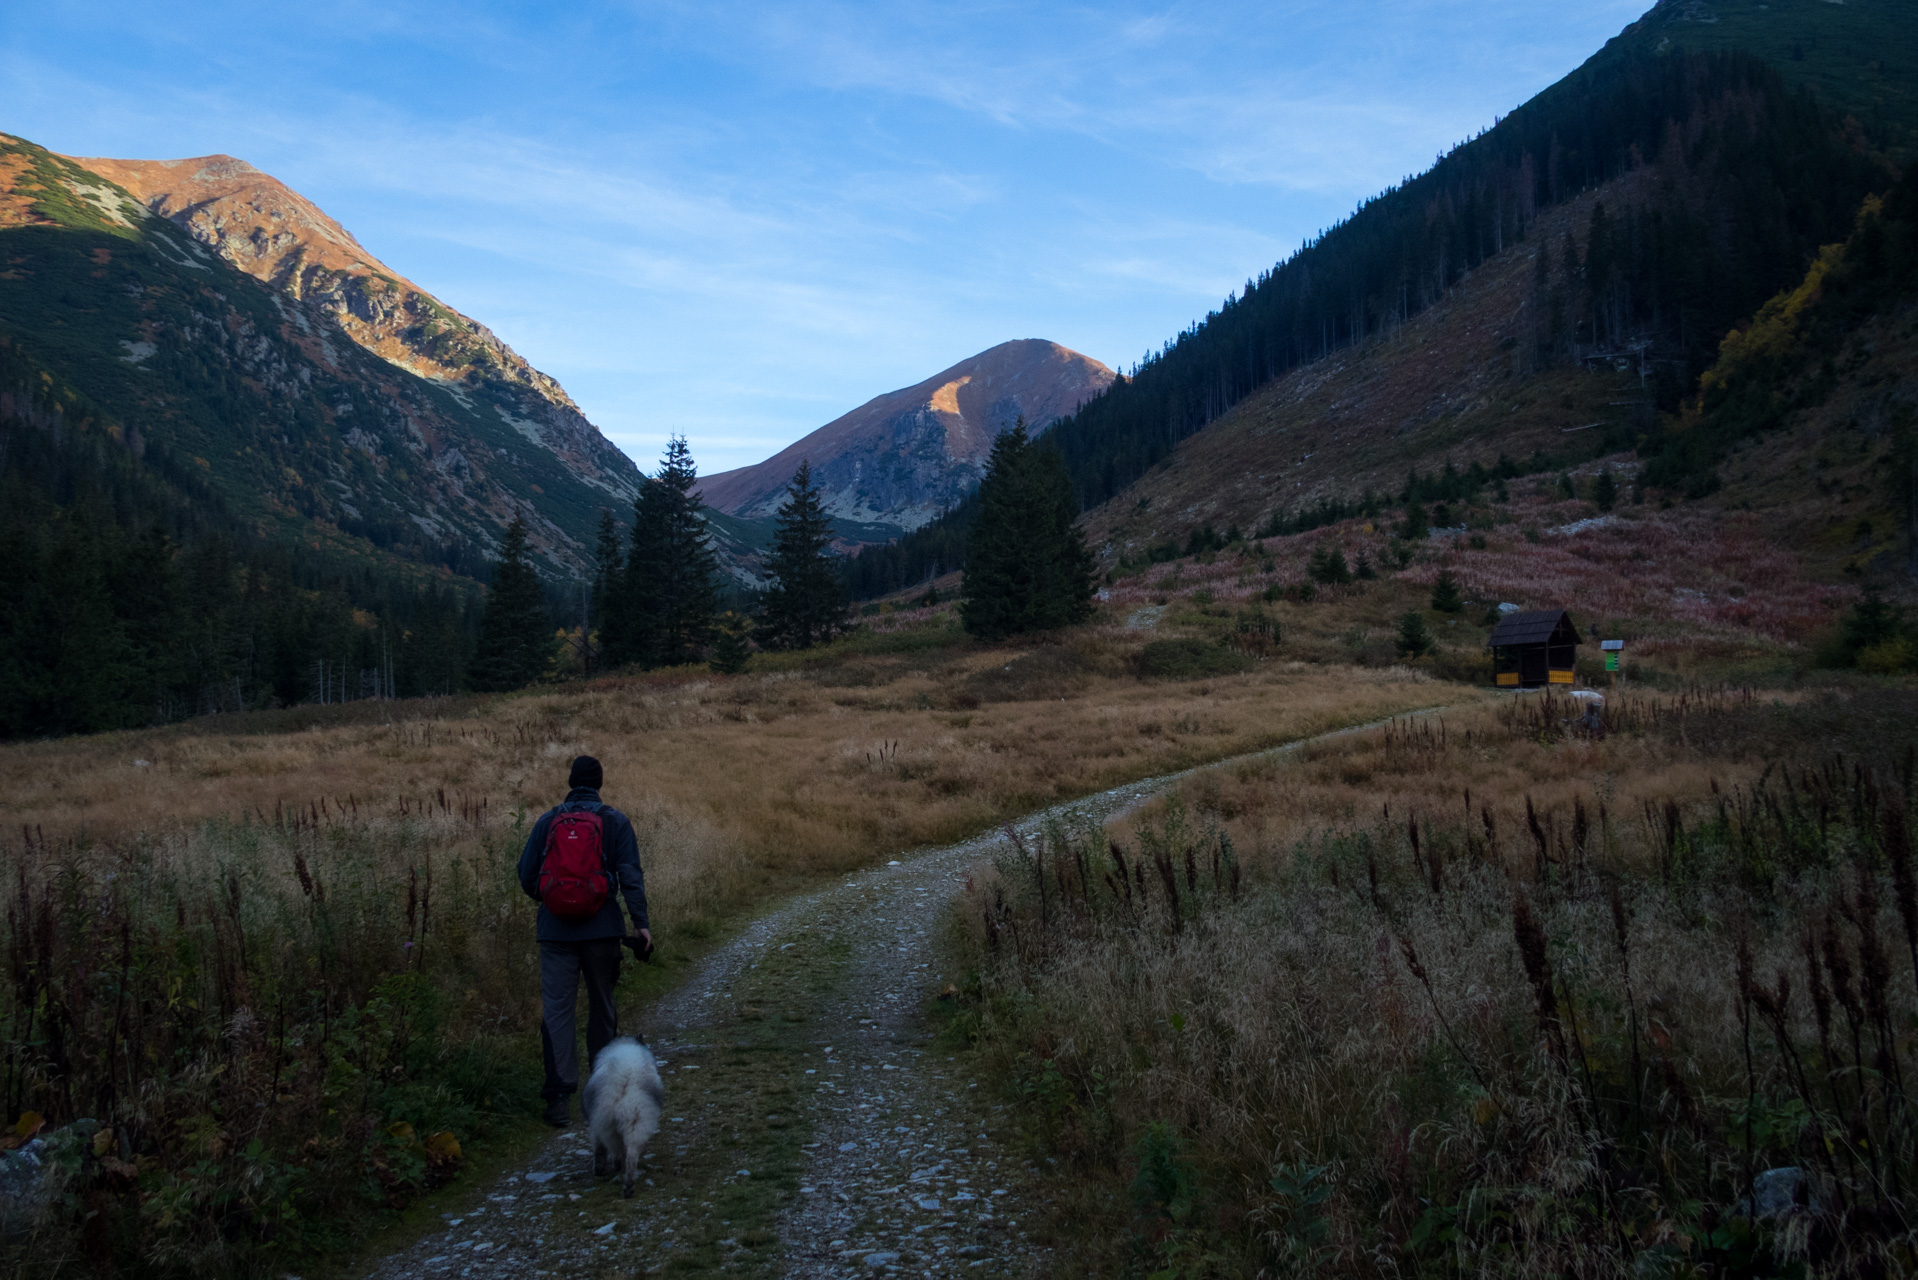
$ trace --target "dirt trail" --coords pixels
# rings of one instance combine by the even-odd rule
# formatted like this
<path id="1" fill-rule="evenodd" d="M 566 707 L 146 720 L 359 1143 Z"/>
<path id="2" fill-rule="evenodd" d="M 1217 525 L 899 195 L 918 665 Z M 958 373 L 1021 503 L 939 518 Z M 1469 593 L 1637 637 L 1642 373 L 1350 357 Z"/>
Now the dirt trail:
<path id="1" fill-rule="evenodd" d="M 473 1195 L 471 1210 L 365 1272 L 369 1279 L 714 1274 L 822 1278 L 891 1274 L 936 1276 L 1044 1274 L 1044 1254 L 1023 1229 L 1043 1193 L 1040 1178 L 1008 1144 L 1007 1120 L 955 1058 L 931 1047 L 922 1011 L 944 982 L 933 943 L 966 872 L 1003 842 L 996 831 L 956 845 L 909 854 L 788 902 L 757 920 L 638 1020 L 663 1065 L 668 1117 L 648 1154 L 645 1180 L 632 1201 L 619 1199 L 616 1181 L 594 1181 L 582 1126 L 557 1135 L 537 1156 Z M 1066 815 L 1109 821 L 1192 774 L 1271 754 L 1264 752 L 1127 785 L 1031 815 L 1016 825 L 1028 834 Z"/>

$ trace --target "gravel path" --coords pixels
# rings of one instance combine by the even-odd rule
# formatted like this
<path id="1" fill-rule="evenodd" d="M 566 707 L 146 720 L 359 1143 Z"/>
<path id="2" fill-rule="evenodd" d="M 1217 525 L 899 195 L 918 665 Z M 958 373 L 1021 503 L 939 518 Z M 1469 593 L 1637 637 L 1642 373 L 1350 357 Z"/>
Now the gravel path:
<path id="1" fill-rule="evenodd" d="M 582 1126 L 559 1134 L 534 1158 L 474 1195 L 471 1208 L 366 1272 L 369 1279 L 714 1274 L 823 1278 L 895 1274 L 934 1276 L 1043 1276 L 1045 1252 L 1022 1228 L 1042 1206 L 1038 1173 L 1009 1147 L 1009 1120 L 965 1074 L 964 1064 L 930 1047 L 923 1009 L 943 984 L 933 942 L 964 876 L 1004 840 L 994 833 L 951 846 L 907 855 L 795 899 L 756 920 L 641 1019 L 667 1081 L 667 1120 L 649 1152 L 644 1182 L 632 1201 L 619 1199 L 616 1181 L 593 1180 Z M 1016 824 L 1026 834 L 1068 814 L 1107 822 L 1192 774 L 1254 757 L 1240 758 L 1139 782 L 1046 810 Z"/>

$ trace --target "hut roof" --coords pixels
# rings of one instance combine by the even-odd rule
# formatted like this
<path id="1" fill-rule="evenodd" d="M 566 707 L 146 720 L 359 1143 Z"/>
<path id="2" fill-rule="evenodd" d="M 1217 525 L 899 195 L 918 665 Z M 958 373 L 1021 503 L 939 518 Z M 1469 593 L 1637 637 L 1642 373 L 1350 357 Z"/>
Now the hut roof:
<path id="1" fill-rule="evenodd" d="M 1498 647 L 1544 643 L 1550 640 L 1561 624 L 1570 632 L 1570 643 L 1582 642 L 1564 609 L 1549 609 L 1522 612 L 1509 615 L 1496 624 L 1487 642 L 1489 647 Z"/>

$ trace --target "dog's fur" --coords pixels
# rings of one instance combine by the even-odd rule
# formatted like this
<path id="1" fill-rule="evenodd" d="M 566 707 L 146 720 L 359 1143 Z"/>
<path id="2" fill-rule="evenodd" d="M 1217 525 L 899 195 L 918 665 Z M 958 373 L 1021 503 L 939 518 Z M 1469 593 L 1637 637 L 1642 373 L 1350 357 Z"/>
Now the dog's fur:
<path id="1" fill-rule="evenodd" d="M 630 1037 L 619 1037 L 605 1046 L 598 1056 L 583 1094 L 584 1110 L 594 1151 L 594 1173 L 600 1177 L 611 1173 L 616 1164 L 621 1167 L 623 1196 L 630 1198 L 633 1194 L 640 1156 L 647 1143 L 658 1131 L 664 1089 L 651 1050 Z"/>

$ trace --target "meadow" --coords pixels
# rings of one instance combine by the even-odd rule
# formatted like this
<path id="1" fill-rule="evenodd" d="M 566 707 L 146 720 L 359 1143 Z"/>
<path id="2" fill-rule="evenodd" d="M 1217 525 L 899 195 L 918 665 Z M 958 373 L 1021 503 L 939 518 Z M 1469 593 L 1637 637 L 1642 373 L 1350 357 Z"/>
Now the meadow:
<path id="1" fill-rule="evenodd" d="M 1720 1218 L 1765 1161 L 1801 1160 L 1820 1203 L 1869 1207 L 1872 1257 L 1892 1249 L 1908 1183 L 1900 1032 L 1879 1064 L 1864 976 L 1904 927 L 1885 806 L 1910 790 L 1904 685 L 1814 670 L 1816 649 L 1857 590 L 1823 584 L 1738 522 L 1629 503 L 1605 514 L 1541 481 L 1451 513 L 1464 529 L 1408 544 L 1361 520 L 1114 574 L 1093 623 L 1043 640 L 981 646 L 958 631 L 951 602 L 887 601 L 850 637 L 810 654 L 761 654 L 737 677 L 692 669 L 567 681 L 514 695 L 295 707 L 148 730 L 0 745 L 0 883 L 7 893 L 3 1149 L 47 1134 L 51 1204 L 1 1199 L 10 1267 L 23 1274 L 238 1275 L 351 1258 L 373 1230 L 523 1139 L 538 1103 L 532 912 L 510 871 L 531 820 L 559 797 L 574 754 L 603 759 L 607 800 L 636 817 L 661 955 L 621 987 L 629 1007 L 664 989 L 765 902 L 902 851 L 956 841 L 1060 800 L 1397 716 L 1394 726 L 1198 777 L 1135 830 L 1072 833 L 980 877 L 955 922 L 953 964 L 973 976 L 938 1011 L 1066 1174 L 1057 1241 L 1085 1274 L 1234 1275 L 1277 1267 L 1614 1271 L 1641 1258 L 1724 1259 Z M 1496 601 L 1573 601 L 1586 631 L 1628 637 L 1627 688 L 1600 740 L 1567 732 L 1557 704 L 1490 693 L 1482 642 Z M 1834 1029 L 1775 984 L 1809 929 Z M 1875 1178 L 1810 1164 L 1806 1135 L 1843 1130 Z M 1311 557 L 1336 545 L 1375 576 L 1307 590 Z M 1405 610 L 1423 609 L 1440 649 L 1405 661 L 1391 640 Z M 1763 1229 L 1737 1248 L 1831 1258 L 1829 1241 Z M 1451 616 L 1424 609 L 1438 573 L 1451 571 L 1469 603 Z M 1910 1008 L 1909 980 L 1895 967 L 1873 988 L 1886 1010 Z M 1771 1042 L 1755 1009 L 1760 984 L 1787 1021 Z M 1699 694 L 1749 677 L 1763 695 Z"/>
<path id="2" fill-rule="evenodd" d="M 1918 1155 L 1906 1082 L 1918 1068 L 1911 1029 L 1918 1002 L 1918 894 L 1911 862 L 1912 690 L 1875 687 L 1787 693 L 1634 693 L 1613 699 L 1602 734 L 1585 730 L 1569 700 L 1539 695 L 1417 718 L 1197 777 L 1151 810 L 1110 830 L 1059 830 L 982 868 L 953 919 L 954 945 L 971 975 L 948 1013 L 948 1035 L 975 1046 L 1025 1115 L 1033 1148 L 1061 1161 L 1063 1274 L 1290 1275 L 1901 1275 L 1912 1257 Z"/>
<path id="3" fill-rule="evenodd" d="M 1052 645 L 973 647 L 936 616 L 734 678 L 687 672 L 601 679 L 501 698 L 298 708 L 170 728 L 0 747 L 0 811 L 14 837 L 0 842 L 10 980 L 4 989 L 6 1146 L 49 1134 L 51 1213 L 10 1201 L 9 1267 L 22 1274 L 242 1275 L 349 1255 L 365 1233 L 525 1128 L 539 1083 L 533 912 L 511 872 L 532 817 L 561 796 L 570 757 L 588 751 L 606 763 L 606 798 L 636 818 L 661 956 L 622 997 L 629 1002 L 674 981 L 703 949 L 767 898 L 902 850 L 965 836 L 1055 800 L 1415 708 L 1484 696 L 1408 669 L 1332 670 L 1274 658 L 1193 682 L 1141 678 L 1136 661 L 1147 637 L 1117 624 L 1085 628 Z"/>

